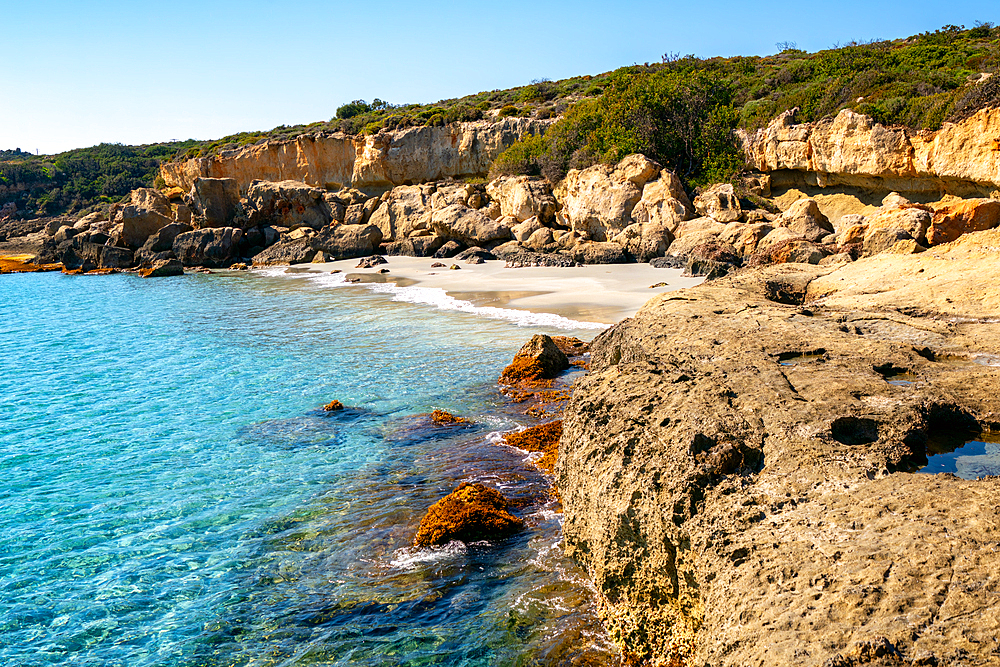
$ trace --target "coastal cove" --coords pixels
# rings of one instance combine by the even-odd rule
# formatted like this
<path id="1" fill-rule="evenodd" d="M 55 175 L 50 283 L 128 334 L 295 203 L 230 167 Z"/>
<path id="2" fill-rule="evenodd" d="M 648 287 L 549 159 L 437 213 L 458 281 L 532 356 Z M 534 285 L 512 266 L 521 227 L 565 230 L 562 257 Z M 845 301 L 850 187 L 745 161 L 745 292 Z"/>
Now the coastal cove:
<path id="1" fill-rule="evenodd" d="M 561 522 L 547 479 L 520 450 L 498 444 L 498 434 L 533 422 L 497 392 L 496 375 L 532 333 L 565 333 L 591 339 L 603 324 L 554 320 L 501 319 L 405 301 L 367 285 L 330 284 L 332 267 L 321 273 L 224 272 L 147 281 L 130 274 L 80 277 L 49 273 L 6 276 L 0 284 L 0 315 L 4 319 L 2 373 L 0 443 L 4 511 L 0 526 L 0 663 L 24 665 L 202 665 L 417 664 L 481 665 L 610 661 L 616 652 L 600 628 L 586 575 L 562 553 Z M 410 546 L 424 510 L 463 481 L 483 481 L 513 499 L 528 529 L 500 544 L 468 544 L 421 551 Z M 440 408 L 471 419 L 470 426 L 435 432 L 419 416 Z M 349 409 L 333 416 L 317 408 L 335 397 Z"/>

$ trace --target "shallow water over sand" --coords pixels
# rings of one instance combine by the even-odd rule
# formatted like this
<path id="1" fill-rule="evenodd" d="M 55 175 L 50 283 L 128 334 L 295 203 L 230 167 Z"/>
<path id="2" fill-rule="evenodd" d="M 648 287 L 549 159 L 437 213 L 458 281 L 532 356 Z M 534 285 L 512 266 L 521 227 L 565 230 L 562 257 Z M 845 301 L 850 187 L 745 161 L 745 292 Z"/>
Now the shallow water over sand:
<path id="1" fill-rule="evenodd" d="M 0 278 L 0 476 L 0 665 L 495 665 L 605 662 L 611 652 L 598 628 L 582 573 L 561 555 L 559 516 L 547 492 L 548 482 L 519 451 L 496 444 L 496 433 L 531 421 L 505 406 L 492 381 L 529 335 L 563 325 L 565 333 L 591 338 L 596 330 L 574 331 L 566 320 L 525 321 L 402 301 L 367 288 L 256 274 L 221 274 L 145 281 L 128 275 L 97 277 L 27 274 Z M 417 550 L 409 547 L 423 510 L 467 479 L 503 488 L 530 528 L 507 542 Z M 434 428 L 413 415 L 442 408 L 475 420 L 472 427 Z M 334 397 L 355 409 L 329 415 L 315 409 Z"/>

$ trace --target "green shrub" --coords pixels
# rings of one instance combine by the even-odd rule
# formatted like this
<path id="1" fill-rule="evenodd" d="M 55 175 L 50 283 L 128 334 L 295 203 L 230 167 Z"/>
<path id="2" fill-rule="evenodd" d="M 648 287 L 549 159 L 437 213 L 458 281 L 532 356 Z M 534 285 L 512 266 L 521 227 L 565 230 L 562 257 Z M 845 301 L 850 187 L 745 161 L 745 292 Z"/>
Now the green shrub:
<path id="1" fill-rule="evenodd" d="M 433 115 L 427 120 L 426 125 L 431 126 L 442 126 L 446 125 L 444 115 L 439 113 Z"/>
<path id="2" fill-rule="evenodd" d="M 501 117 L 506 117 L 515 116 L 519 114 L 519 110 L 516 106 L 512 105 L 506 105 L 501 108 L 499 115 Z"/>

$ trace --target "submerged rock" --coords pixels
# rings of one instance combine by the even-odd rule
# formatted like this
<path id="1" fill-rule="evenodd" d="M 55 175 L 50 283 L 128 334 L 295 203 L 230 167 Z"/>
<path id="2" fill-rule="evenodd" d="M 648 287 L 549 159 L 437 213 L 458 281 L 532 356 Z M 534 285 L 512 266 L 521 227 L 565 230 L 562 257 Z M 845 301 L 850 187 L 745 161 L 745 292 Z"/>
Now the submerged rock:
<path id="1" fill-rule="evenodd" d="M 563 431 L 562 420 L 541 424 L 516 432 L 505 434 L 503 437 L 505 444 L 530 452 L 539 452 L 543 454 L 542 458 L 537 461 L 536 465 L 549 473 L 553 473 L 557 462 L 559 441 Z"/>
<path id="2" fill-rule="evenodd" d="M 448 412 L 436 409 L 431 414 L 431 418 L 432 422 L 439 424 L 469 423 L 469 420 L 465 418 L 456 416 Z"/>
<path id="3" fill-rule="evenodd" d="M 507 512 L 508 501 L 497 491 L 478 483 L 464 483 L 453 492 L 432 505 L 422 520 L 415 539 L 415 544 L 422 547 L 442 545 L 454 540 L 466 542 L 501 539 L 517 532 L 523 527 L 523 521 Z"/>

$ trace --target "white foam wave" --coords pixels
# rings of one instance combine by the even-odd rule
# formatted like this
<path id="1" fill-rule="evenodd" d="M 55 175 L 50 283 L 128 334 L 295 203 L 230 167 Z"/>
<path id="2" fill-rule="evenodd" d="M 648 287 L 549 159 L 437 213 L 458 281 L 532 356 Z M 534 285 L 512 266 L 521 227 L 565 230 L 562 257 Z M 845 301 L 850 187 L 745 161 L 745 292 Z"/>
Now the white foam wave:
<path id="1" fill-rule="evenodd" d="M 367 285 L 374 291 L 391 294 L 394 301 L 430 305 L 442 310 L 458 311 L 495 319 L 507 320 L 519 326 L 542 326 L 565 329 L 605 329 L 608 325 L 600 323 L 574 320 L 550 313 L 535 313 L 526 311 L 485 306 L 475 306 L 473 303 L 451 297 L 444 289 L 413 286 L 402 287 L 389 283 Z"/>
<path id="2" fill-rule="evenodd" d="M 394 554 L 395 558 L 388 563 L 393 567 L 406 570 L 416 569 L 420 564 L 450 559 L 467 553 L 467 547 L 460 541 L 453 541 L 441 547 L 424 548 L 416 547 L 408 547 L 397 550 Z"/>
<path id="3" fill-rule="evenodd" d="M 509 309 L 487 306 L 477 306 L 470 302 L 452 297 L 444 289 L 416 286 L 401 287 L 393 283 L 358 283 L 358 286 L 365 287 L 375 292 L 389 294 L 394 301 L 418 304 L 429 305 L 441 310 L 463 312 L 493 319 L 507 320 L 521 327 L 540 326 L 561 329 L 586 329 L 599 330 L 606 329 L 609 325 L 601 323 L 575 320 L 551 313 L 538 313 L 514 309 Z M 348 285 L 343 273 L 333 274 L 310 271 L 289 272 L 288 267 L 271 267 L 255 269 L 258 274 L 268 277 L 304 278 L 325 287 Z"/>

